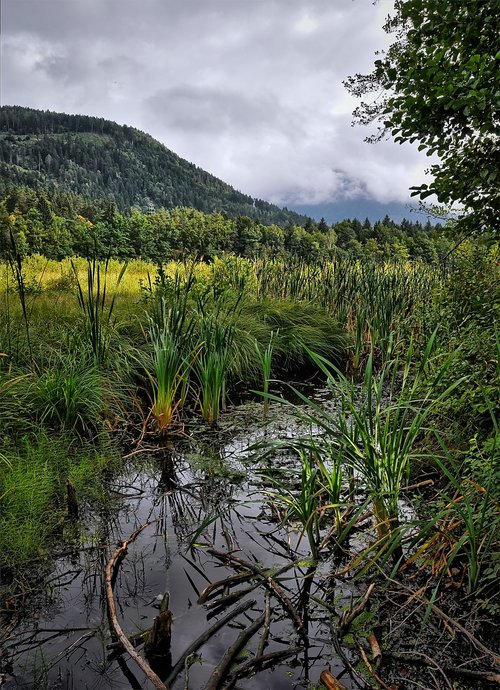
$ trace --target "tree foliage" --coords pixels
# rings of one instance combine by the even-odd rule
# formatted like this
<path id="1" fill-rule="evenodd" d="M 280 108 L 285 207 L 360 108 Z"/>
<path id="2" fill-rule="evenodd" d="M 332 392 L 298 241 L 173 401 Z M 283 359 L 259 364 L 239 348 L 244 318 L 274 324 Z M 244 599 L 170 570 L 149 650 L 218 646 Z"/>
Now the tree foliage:
<path id="1" fill-rule="evenodd" d="M 379 94 L 374 103 L 362 103 L 355 113 L 358 121 L 365 123 L 377 120 L 383 124 L 382 133 L 390 132 L 397 142 L 419 142 L 419 149 L 430 155 L 437 154 L 440 160 L 429 167 L 434 181 L 411 189 L 412 193 L 423 199 L 435 193 L 439 202 L 449 205 L 457 203 L 464 208 L 460 221 L 461 225 L 476 230 L 497 229 L 500 212 L 500 38 L 500 20 L 498 0 L 452 0 L 446 3 L 439 0 L 395 0 L 394 11 L 384 26 L 386 32 L 394 34 L 396 40 L 375 62 L 372 74 L 351 76 L 344 84 L 353 95 Z"/>
<path id="2" fill-rule="evenodd" d="M 247 216 L 239 216 L 234 219 L 218 212 L 207 214 L 192 208 L 177 208 L 143 213 L 135 207 L 122 214 L 112 202 L 101 200 L 93 203 L 76 195 L 52 190 L 35 190 L 10 185 L 8 194 L 0 198 L 0 260 L 13 250 L 12 241 L 20 255 L 39 254 L 54 259 L 77 255 L 104 258 L 109 255 L 124 260 L 140 258 L 158 262 L 185 255 L 199 255 L 209 260 L 219 254 L 230 252 L 242 256 L 265 256 L 271 258 L 289 256 L 312 262 L 335 257 L 366 258 L 384 261 L 409 259 L 435 263 L 450 250 L 456 240 L 443 226 L 404 220 L 397 225 L 388 216 L 372 225 L 369 220 L 346 219 L 329 227 L 327 223 L 310 221 L 303 226 L 288 224 L 284 227 L 275 224 L 265 225 Z"/>

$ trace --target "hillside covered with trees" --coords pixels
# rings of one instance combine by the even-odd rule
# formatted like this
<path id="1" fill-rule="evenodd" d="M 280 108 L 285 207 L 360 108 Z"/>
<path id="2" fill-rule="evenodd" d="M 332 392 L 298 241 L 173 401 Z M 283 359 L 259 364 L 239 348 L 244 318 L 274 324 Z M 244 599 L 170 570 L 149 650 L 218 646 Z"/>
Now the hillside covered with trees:
<path id="1" fill-rule="evenodd" d="M 56 190 L 76 193 L 90 199 L 106 199 L 114 202 L 121 211 L 133 206 L 143 211 L 153 211 L 161 208 L 192 207 L 205 213 L 219 211 L 231 216 L 246 215 L 266 224 L 303 223 L 306 219 L 298 214 L 241 193 L 219 179 L 176 155 L 152 137 L 132 127 L 122 126 L 102 118 L 78 115 L 70 115 L 15 106 L 0 107 L 0 195 L 8 190 L 7 181 L 38 190 L 45 188 L 50 192 Z"/>

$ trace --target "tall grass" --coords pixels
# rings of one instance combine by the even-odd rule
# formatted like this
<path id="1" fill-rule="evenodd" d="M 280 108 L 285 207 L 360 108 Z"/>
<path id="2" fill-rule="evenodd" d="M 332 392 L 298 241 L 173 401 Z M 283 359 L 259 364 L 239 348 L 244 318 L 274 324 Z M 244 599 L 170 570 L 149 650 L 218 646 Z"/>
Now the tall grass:
<path id="1" fill-rule="evenodd" d="M 182 408 L 186 400 L 191 362 L 189 356 L 183 352 L 181 344 L 173 338 L 168 331 L 163 331 L 153 328 L 152 337 L 152 356 L 146 372 L 151 385 L 152 395 L 152 414 L 156 421 L 157 428 L 160 433 L 165 432 L 171 425 L 178 410 Z"/>
<path id="2" fill-rule="evenodd" d="M 199 310 L 200 319 L 198 335 L 199 343 L 199 350 L 194 369 L 197 377 L 200 390 L 199 395 L 200 408 L 202 415 L 211 425 L 218 421 L 221 410 L 225 409 L 227 397 L 228 379 L 231 361 L 231 351 L 233 346 L 234 334 L 233 315 L 238 311 L 238 302 L 234 306 L 233 311 L 229 313 L 218 308 L 213 312 L 206 311 L 205 303 L 199 303 Z"/>
<path id="3" fill-rule="evenodd" d="M 55 355 L 51 364 L 32 380 L 30 388 L 30 397 L 33 403 L 33 407 L 40 423 L 58 430 L 85 432 L 95 430 L 99 427 L 103 414 L 103 396 L 101 376 L 93 360 L 89 362 L 81 352 L 74 355 Z"/>
<path id="4" fill-rule="evenodd" d="M 277 490 L 263 492 L 272 502 L 280 504 L 285 507 L 284 523 L 299 523 L 302 527 L 303 532 L 307 537 L 312 557 L 318 560 L 320 544 L 320 520 L 322 507 L 318 482 L 319 469 L 311 460 L 310 454 L 305 449 L 298 449 L 298 455 L 300 466 L 300 474 L 298 491 L 293 487 L 288 486 L 286 479 L 288 474 L 286 470 L 277 476 L 275 472 L 271 474 L 266 474 L 266 479 L 275 486 Z"/>
<path id="5" fill-rule="evenodd" d="M 454 567 L 465 572 L 468 592 L 477 594 L 482 590 L 485 597 L 497 593 L 500 580 L 500 567 L 497 556 L 500 543 L 500 504 L 498 486 L 500 474 L 498 439 L 498 423 L 493 419 L 495 434 L 488 449 L 472 448 L 477 455 L 472 459 L 468 456 L 459 462 L 438 435 L 441 454 L 433 453 L 433 460 L 447 481 L 439 491 L 436 514 L 427 521 L 419 535 L 420 546 L 412 559 L 431 566 L 434 572 L 441 577 Z"/>
<path id="6" fill-rule="evenodd" d="M 269 411 L 269 386 L 271 373 L 273 354 L 273 340 L 275 336 L 274 332 L 271 332 L 271 336 L 267 346 L 264 351 L 260 346 L 257 340 L 255 342 L 256 349 L 261 365 L 262 369 L 263 385 L 264 405 L 263 409 L 264 413 L 264 417 L 266 417 Z"/>
<path id="7" fill-rule="evenodd" d="M 78 303 L 84 318 L 84 324 L 83 333 L 92 349 L 97 366 L 101 366 L 107 358 L 111 337 L 111 328 L 113 321 L 113 313 L 118 289 L 127 268 L 127 264 L 123 264 L 118 275 L 112 296 L 108 300 L 108 270 L 110 259 L 109 257 L 102 267 L 95 257 L 87 262 L 87 277 L 86 286 L 80 279 L 76 265 L 72 260 L 72 267 L 76 278 Z"/>
<path id="8" fill-rule="evenodd" d="M 378 373 L 374 373 L 372 355 L 368 360 L 362 384 L 362 396 L 355 384 L 323 358 L 315 356 L 318 365 L 328 377 L 329 385 L 341 401 L 341 414 L 337 417 L 329 415 L 313 404 L 315 418 L 334 446 L 338 448 L 347 464 L 360 476 L 371 497 L 379 537 L 383 540 L 390 537 L 398 537 L 399 525 L 399 497 L 403 482 L 408 480 L 412 459 L 420 456 L 422 452 L 418 443 L 433 409 L 460 384 L 462 380 L 456 380 L 436 396 L 437 387 L 452 365 L 453 357 L 449 358 L 437 367 L 430 381 L 427 377 L 435 343 L 435 333 L 429 340 L 421 356 L 418 368 L 414 369 L 411 342 L 404 360 L 399 355 L 384 364 Z M 402 554 L 398 547 L 396 553 Z"/>
<path id="9" fill-rule="evenodd" d="M 42 431 L 32 437 L 25 437 L 16 448 L 6 448 L 0 456 L 0 567 L 19 572 L 25 569 L 32 572 L 46 555 L 58 529 L 59 540 L 66 513 L 66 480 L 70 479 L 75 488 L 81 508 L 96 497 L 102 499 L 103 489 L 102 472 L 116 461 L 116 456 L 111 447 L 106 446 L 102 449 L 73 443 L 65 436 L 53 437 Z"/>

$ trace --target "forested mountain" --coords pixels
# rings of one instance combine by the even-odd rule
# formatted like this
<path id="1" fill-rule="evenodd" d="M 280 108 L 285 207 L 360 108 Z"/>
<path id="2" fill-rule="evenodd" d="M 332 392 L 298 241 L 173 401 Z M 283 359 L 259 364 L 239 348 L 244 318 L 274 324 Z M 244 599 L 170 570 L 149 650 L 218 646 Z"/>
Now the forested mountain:
<path id="1" fill-rule="evenodd" d="M 15 106 L 0 107 L 0 196 L 5 196 L 12 184 L 47 191 L 50 197 L 54 191 L 75 193 L 89 199 L 105 199 L 113 201 L 122 212 L 136 206 L 142 212 L 151 212 L 161 208 L 190 207 L 206 213 L 217 211 L 232 217 L 244 215 L 264 224 L 303 224 L 306 218 L 298 214 L 243 194 L 217 178 L 178 156 L 152 137 L 132 127 L 118 125 L 105 119 L 79 115 L 70 115 Z"/>
<path id="2" fill-rule="evenodd" d="M 157 261 L 188 253 L 211 257 L 225 251 L 244 256 L 296 256 L 303 260 L 314 261 L 345 255 L 355 258 L 418 260 L 435 263 L 452 248 L 452 236 L 441 227 L 404 220 L 397 225 L 388 216 L 374 223 L 355 219 L 328 224 L 323 219 L 318 223 L 306 217 L 239 193 L 218 179 L 177 156 L 151 137 L 135 129 L 92 117 L 61 114 L 19 107 L 3 106 L 0 110 L 0 258 L 15 249 L 20 255 L 41 254 L 51 258 L 96 253 L 101 257 L 111 254 L 122 259 L 144 258 Z"/>

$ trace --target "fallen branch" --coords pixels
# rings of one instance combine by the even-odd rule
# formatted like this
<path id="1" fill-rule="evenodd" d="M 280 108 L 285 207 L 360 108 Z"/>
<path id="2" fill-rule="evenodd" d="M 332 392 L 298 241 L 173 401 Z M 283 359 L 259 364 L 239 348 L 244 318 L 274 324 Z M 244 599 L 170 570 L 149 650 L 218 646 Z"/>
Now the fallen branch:
<path id="1" fill-rule="evenodd" d="M 245 596 L 255 590 L 259 585 L 259 583 L 256 583 L 246 588 L 237 590 L 227 595 L 214 600 L 206 604 L 205 603 L 205 608 L 212 611 L 214 610 L 226 608 L 231 604 Z"/>
<path id="2" fill-rule="evenodd" d="M 119 640 L 124 648 L 141 669 L 146 676 L 157 690 L 168 690 L 168 686 L 157 676 L 143 657 L 138 654 L 120 626 L 117 616 L 112 583 L 114 569 L 124 557 L 126 555 L 128 547 L 150 523 L 148 522 L 132 533 L 130 537 L 119 545 L 108 562 L 105 569 L 105 584 L 108 607 L 109 618 L 115 632 Z"/>
<path id="3" fill-rule="evenodd" d="M 251 571 L 263 579 L 265 585 L 275 594 L 275 596 L 289 615 L 298 631 L 303 637 L 305 633 L 303 622 L 300 618 L 295 608 L 281 586 L 277 584 L 267 571 L 264 571 L 253 564 L 246 561 L 230 553 L 219 552 L 211 547 L 207 552 L 222 560 L 229 561 Z M 292 564 L 286 568 L 294 566 Z"/>
<path id="4" fill-rule="evenodd" d="M 258 667 L 262 668 L 264 666 L 271 665 L 277 662 L 296 655 L 300 653 L 301 649 L 298 647 L 293 647 L 287 650 L 273 652 L 265 655 L 259 655 L 241 664 L 231 673 L 230 677 L 224 687 L 224 690 L 229 689 L 233 685 L 236 680 L 247 676 Z"/>
<path id="5" fill-rule="evenodd" d="M 270 595 L 269 591 L 266 591 L 265 598 L 265 615 L 264 628 L 261 637 L 259 641 L 259 645 L 257 651 L 257 657 L 264 657 L 264 650 L 266 646 L 270 630 L 271 615 L 270 606 Z"/>
<path id="6" fill-rule="evenodd" d="M 430 479 L 426 480 L 424 480 L 414 484 L 404 487 L 400 487 L 400 492 L 406 492 L 410 491 L 427 486 L 433 486 L 434 484 L 434 480 Z"/>
<path id="7" fill-rule="evenodd" d="M 442 666 L 442 671 L 448 675 L 467 679 L 485 681 L 500 685 L 500 673 L 493 670 L 479 671 L 461 668 L 456 666 L 452 667 Z M 389 657 L 395 660 L 422 666 L 429 666 L 435 669 L 436 665 L 435 660 L 431 659 L 426 655 L 418 653 L 393 652 L 385 651 L 384 656 Z"/>
<path id="8" fill-rule="evenodd" d="M 487 647 L 471 633 L 459 622 L 449 616 L 441 609 L 424 596 L 419 596 L 428 606 L 431 606 L 431 610 L 442 620 L 466 636 L 473 646 L 479 651 L 492 658 L 496 665 L 500 665 L 500 656 L 496 653 Z"/>
<path id="9" fill-rule="evenodd" d="M 340 634 L 345 634 L 354 620 L 363 612 L 366 607 L 375 585 L 372 582 L 367 589 L 363 597 L 359 603 L 348 611 L 344 611 L 339 618 L 339 621 L 338 625 Z"/>
<path id="10" fill-rule="evenodd" d="M 229 621 L 250 608 L 256 603 L 254 600 L 244 602 L 222 618 L 196 639 L 181 655 L 165 681 L 166 685 L 171 685 L 184 668 L 186 659 L 193 654 L 209 639 L 221 628 L 225 626 Z"/>
<path id="11" fill-rule="evenodd" d="M 246 581 L 254 576 L 253 573 L 241 573 L 243 574 L 234 575 L 207 585 L 201 593 L 198 600 L 198 604 L 204 604 L 209 599 L 214 597 L 216 590 L 225 587 L 232 587 L 232 586 Z"/>
<path id="12" fill-rule="evenodd" d="M 230 665 L 239 651 L 264 623 L 265 616 L 264 614 L 257 619 L 247 628 L 242 631 L 234 643 L 228 649 L 221 659 L 208 681 L 204 690 L 217 690 L 220 686 L 220 684 L 227 672 Z"/>

